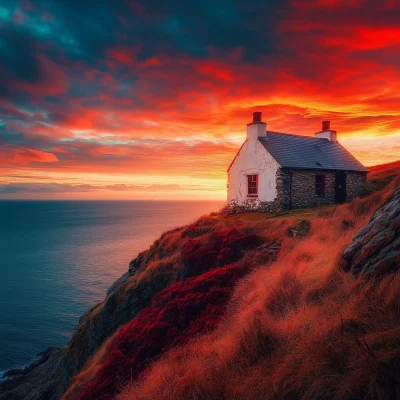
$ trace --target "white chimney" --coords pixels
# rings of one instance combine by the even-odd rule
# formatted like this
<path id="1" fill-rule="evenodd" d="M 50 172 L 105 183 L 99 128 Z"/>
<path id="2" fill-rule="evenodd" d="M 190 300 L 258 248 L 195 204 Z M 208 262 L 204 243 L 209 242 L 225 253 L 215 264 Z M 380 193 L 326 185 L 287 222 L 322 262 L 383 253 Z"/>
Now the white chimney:
<path id="1" fill-rule="evenodd" d="M 266 137 L 267 135 L 266 127 L 266 123 L 265 123 L 261 121 L 262 117 L 262 112 L 254 112 L 253 115 L 253 120 L 251 123 L 247 124 L 247 140 L 257 140 L 258 137 Z"/>
<path id="2" fill-rule="evenodd" d="M 333 130 L 330 129 L 330 121 L 322 121 L 322 130 L 319 132 L 315 133 L 315 137 L 319 138 L 323 138 L 327 139 L 331 142 L 333 143 L 337 143 L 337 131 Z"/>

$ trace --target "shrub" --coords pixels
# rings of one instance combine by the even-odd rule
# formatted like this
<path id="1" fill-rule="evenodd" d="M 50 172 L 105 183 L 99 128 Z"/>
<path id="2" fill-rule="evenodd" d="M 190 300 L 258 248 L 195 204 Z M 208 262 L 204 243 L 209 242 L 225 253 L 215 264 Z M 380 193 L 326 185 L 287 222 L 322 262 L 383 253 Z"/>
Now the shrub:
<path id="1" fill-rule="evenodd" d="M 190 277 L 197 276 L 211 269 L 238 261 L 243 255 L 245 251 L 258 247 L 262 242 L 260 238 L 255 234 L 241 233 L 235 228 L 230 228 L 215 232 L 208 236 L 208 241 L 197 239 L 191 239 L 185 244 L 182 250 L 182 259 L 183 267 L 181 271 L 181 280 Z"/>
<path id="2" fill-rule="evenodd" d="M 144 309 L 129 323 L 119 330 L 114 337 L 107 357 L 94 377 L 86 386 L 80 395 L 79 399 L 91 399 L 104 400 L 114 398 L 121 386 L 138 377 L 152 361 L 168 350 L 175 346 L 183 344 L 196 335 L 210 330 L 218 323 L 224 311 L 225 305 L 233 289 L 234 283 L 247 272 L 243 267 L 228 265 L 197 277 L 178 282 L 157 294 L 153 299 L 151 306 Z"/>
<path id="3" fill-rule="evenodd" d="M 208 233 L 210 233 L 211 229 L 210 227 L 205 226 L 194 226 L 192 225 L 188 227 L 182 232 L 182 238 L 186 238 L 187 237 L 192 238 L 196 238 Z"/>

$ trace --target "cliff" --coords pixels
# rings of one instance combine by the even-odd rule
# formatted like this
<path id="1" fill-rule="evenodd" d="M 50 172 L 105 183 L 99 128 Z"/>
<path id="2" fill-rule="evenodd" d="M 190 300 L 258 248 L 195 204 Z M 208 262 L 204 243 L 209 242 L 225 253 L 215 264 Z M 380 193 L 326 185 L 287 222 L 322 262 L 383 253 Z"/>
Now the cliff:
<path id="1" fill-rule="evenodd" d="M 399 256 L 400 162 L 372 169 L 365 196 L 348 204 L 295 211 L 284 214 L 245 214 L 232 216 L 212 215 L 203 217 L 193 224 L 165 233 L 147 250 L 130 263 L 129 269 L 109 290 L 106 298 L 82 316 L 67 347 L 48 349 L 38 362 L 24 370 L 10 371 L 7 380 L 0 384 L 0 399 L 124 399 L 253 398 L 284 399 L 347 398 L 386 399 L 399 393 L 400 336 L 396 322 L 400 317 L 397 301 L 400 291 Z"/>

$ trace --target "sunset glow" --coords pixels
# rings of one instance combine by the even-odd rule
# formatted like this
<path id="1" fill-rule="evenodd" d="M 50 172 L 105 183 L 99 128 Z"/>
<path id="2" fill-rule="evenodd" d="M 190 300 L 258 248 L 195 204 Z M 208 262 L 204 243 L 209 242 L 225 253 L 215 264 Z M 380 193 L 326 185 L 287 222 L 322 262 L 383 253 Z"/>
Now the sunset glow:
<path id="1" fill-rule="evenodd" d="M 226 170 L 246 136 L 246 127 L 254 111 L 262 111 L 269 130 L 311 136 L 320 129 L 321 120 L 330 119 L 341 143 L 367 166 L 399 160 L 400 150 L 400 2 L 396 0 L 379 2 L 363 0 L 276 1 L 252 2 L 202 1 L 194 4 L 177 1 L 97 1 L 95 7 L 88 7 L 81 1 L 4 1 L 0 7 L 0 198 L 123 199 L 226 199 Z"/>

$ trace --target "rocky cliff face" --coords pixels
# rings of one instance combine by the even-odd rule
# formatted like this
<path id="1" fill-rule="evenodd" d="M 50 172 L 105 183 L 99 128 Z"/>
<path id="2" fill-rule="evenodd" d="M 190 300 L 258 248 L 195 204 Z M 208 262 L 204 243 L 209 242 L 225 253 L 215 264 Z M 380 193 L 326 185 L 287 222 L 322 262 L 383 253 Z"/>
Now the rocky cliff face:
<path id="1" fill-rule="evenodd" d="M 398 189 L 388 203 L 378 210 L 376 212 L 366 227 L 355 236 L 352 242 L 344 252 L 342 257 L 341 264 L 342 268 L 347 271 L 351 271 L 355 276 L 376 277 L 382 277 L 398 271 L 400 267 L 400 189 Z"/>

